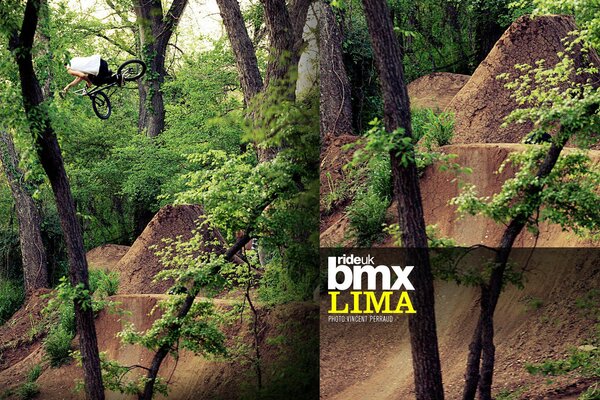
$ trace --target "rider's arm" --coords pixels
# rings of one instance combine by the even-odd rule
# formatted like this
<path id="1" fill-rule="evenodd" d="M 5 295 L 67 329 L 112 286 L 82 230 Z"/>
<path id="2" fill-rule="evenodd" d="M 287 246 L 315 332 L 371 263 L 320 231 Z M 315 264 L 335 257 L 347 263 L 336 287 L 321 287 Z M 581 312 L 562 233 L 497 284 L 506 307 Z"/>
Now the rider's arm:
<path id="1" fill-rule="evenodd" d="M 72 87 L 80 83 L 80 82 L 84 79 L 80 77 L 76 77 L 73 81 L 66 86 L 65 87 L 63 90 L 65 92 L 66 92 Z"/>

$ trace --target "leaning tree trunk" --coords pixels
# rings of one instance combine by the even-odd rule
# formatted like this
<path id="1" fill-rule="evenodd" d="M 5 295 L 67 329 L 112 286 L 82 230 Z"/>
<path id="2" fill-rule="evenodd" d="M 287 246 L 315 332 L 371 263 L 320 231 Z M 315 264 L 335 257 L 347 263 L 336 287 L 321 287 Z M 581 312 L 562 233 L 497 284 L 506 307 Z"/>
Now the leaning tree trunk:
<path id="1" fill-rule="evenodd" d="M 352 115 L 350 83 L 344 65 L 342 51 L 342 34 L 336 18 L 330 5 L 324 2 L 320 2 L 319 30 L 320 86 L 320 127 L 321 139 L 327 135 L 339 136 L 343 134 L 352 134 Z"/>
<path id="2" fill-rule="evenodd" d="M 10 35 L 10 48 L 13 52 L 18 67 L 24 106 L 31 133 L 34 139 L 38 157 L 42 166 L 48 177 L 55 197 L 59 216 L 67 248 L 70 282 L 73 287 L 79 287 L 83 290 L 89 290 L 87 261 L 86 260 L 81 229 L 76 216 L 76 211 L 58 142 L 50 121 L 48 111 L 43 103 L 43 94 L 33 66 L 32 53 L 35 32 L 37 27 L 40 8 L 45 5 L 42 0 L 27 0 L 21 32 L 13 31 Z M 82 359 L 86 394 L 90 400 L 104 400 L 104 394 L 93 312 L 88 303 L 92 299 L 82 292 L 74 301 L 75 319 Z"/>
<path id="3" fill-rule="evenodd" d="M 0 131 L 0 160 L 9 184 L 16 208 L 19 225 L 19 236 L 21 251 L 26 296 L 30 295 L 37 289 L 48 287 L 47 258 L 41 235 L 41 219 L 39 211 L 25 185 L 23 173 L 18 166 L 19 160 L 11 135 L 4 131 Z"/>
<path id="4" fill-rule="evenodd" d="M 392 171 L 393 193 L 398 202 L 398 216 L 400 223 L 403 246 L 407 251 L 409 265 L 415 265 L 412 275 L 415 288 L 413 304 L 418 314 L 409 316 L 409 324 L 416 396 L 417 400 L 439 400 L 444 398 L 435 319 L 433 283 L 433 277 L 430 264 L 418 175 L 414 159 L 414 149 L 406 148 L 401 150 L 407 153 L 409 162 L 402 164 L 396 151 L 390 152 Z M 412 137 L 409 101 L 403 73 L 402 58 L 399 44 L 394 32 L 389 10 L 385 0 L 363 0 L 363 4 L 381 84 L 384 102 L 384 125 L 388 133 L 402 128 L 405 137 Z"/>
<path id="5" fill-rule="evenodd" d="M 494 331 L 493 317 L 500 295 L 504 279 L 504 274 L 509 258 L 509 254 L 516 239 L 525 226 L 530 214 L 522 213 L 512 219 L 505 230 L 499 244 L 499 249 L 494 261 L 494 266 L 488 282 L 481 287 L 481 302 L 479 322 L 470 347 L 467 369 L 467 380 L 463 396 L 463 400 L 473 400 L 475 396 L 473 388 L 479 375 L 472 372 L 479 369 L 480 356 L 476 353 L 481 351 L 481 372 L 478 383 L 479 395 L 480 400 L 491 400 L 491 393 L 495 360 Z M 539 182 L 548 176 L 552 171 L 562 151 L 570 136 L 561 131 L 557 139 L 553 142 L 536 174 Z M 544 187 L 539 184 L 533 184 L 525 189 L 524 196 L 531 197 L 538 204 L 532 204 L 531 209 L 537 209 L 541 204 L 541 199 L 539 195 Z M 477 338 L 477 331 L 481 330 L 481 336 Z M 481 343 L 479 348 L 477 342 Z"/>

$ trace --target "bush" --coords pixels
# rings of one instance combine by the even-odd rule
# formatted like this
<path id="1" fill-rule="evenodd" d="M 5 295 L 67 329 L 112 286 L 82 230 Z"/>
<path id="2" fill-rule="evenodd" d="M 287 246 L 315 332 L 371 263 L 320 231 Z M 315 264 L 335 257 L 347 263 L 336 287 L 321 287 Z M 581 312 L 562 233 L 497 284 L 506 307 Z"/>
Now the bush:
<path id="1" fill-rule="evenodd" d="M 413 134 L 415 141 L 421 144 L 428 150 L 438 146 L 443 146 L 449 144 L 454 134 L 454 118 L 452 113 L 444 112 L 437 114 L 431 109 L 413 110 L 412 117 L 412 122 Z"/>
<path id="2" fill-rule="evenodd" d="M 22 385 L 16 390 L 17 397 L 22 400 L 27 400 L 35 398 L 39 393 L 39 386 L 34 382 L 27 382 Z"/>
<path id="3" fill-rule="evenodd" d="M 24 288 L 21 283 L 10 280 L 5 280 L 0 278 L 0 325 L 6 322 L 22 305 L 25 299 Z"/>
<path id="4" fill-rule="evenodd" d="M 353 233 L 356 238 L 358 246 L 363 246 L 368 247 L 382 234 L 383 224 L 385 221 L 386 213 L 389 202 L 389 198 L 379 196 L 374 189 L 370 188 L 365 191 L 358 193 L 352 203 L 347 209 L 347 214 Z"/>
<path id="5" fill-rule="evenodd" d="M 71 359 L 71 342 L 73 338 L 73 334 L 66 329 L 61 325 L 58 326 L 51 329 L 44 342 L 44 347 L 48 361 L 52 367 L 59 367 L 64 364 L 68 363 Z"/>
<path id="6" fill-rule="evenodd" d="M 114 271 L 108 272 L 108 273 L 102 270 L 90 270 L 89 281 L 90 289 L 91 293 L 95 293 L 97 297 L 103 298 L 109 296 L 115 295 L 117 293 L 119 285 L 119 277 L 118 273 Z"/>

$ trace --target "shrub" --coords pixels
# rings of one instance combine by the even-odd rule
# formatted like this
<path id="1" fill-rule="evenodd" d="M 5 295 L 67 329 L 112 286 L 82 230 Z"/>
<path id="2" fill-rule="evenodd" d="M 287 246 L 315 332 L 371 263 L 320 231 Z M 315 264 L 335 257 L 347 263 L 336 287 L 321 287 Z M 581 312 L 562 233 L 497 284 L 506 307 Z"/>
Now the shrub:
<path id="1" fill-rule="evenodd" d="M 386 213 L 389 202 L 388 198 L 379 196 L 371 187 L 368 190 L 358 193 L 352 203 L 347 209 L 347 213 L 352 230 L 359 246 L 370 246 L 382 234 L 383 224 L 385 221 Z"/>
<path id="2" fill-rule="evenodd" d="M 0 324 L 5 323 L 20 307 L 23 303 L 25 297 L 24 293 L 24 289 L 21 284 L 11 280 L 5 280 L 0 278 Z"/>
<path id="3" fill-rule="evenodd" d="M 454 134 L 454 118 L 452 113 L 444 112 L 437 114 L 431 109 L 415 110 L 412 115 L 412 120 L 413 136 L 416 142 L 421 143 L 427 150 L 431 150 L 433 147 L 442 146 L 449 144 Z"/>
<path id="4" fill-rule="evenodd" d="M 34 382 L 27 382 L 22 385 L 16 390 L 17 397 L 22 400 L 29 400 L 35 398 L 39 393 L 39 386 Z"/>
<path id="5" fill-rule="evenodd" d="M 48 361 L 52 367 L 58 367 L 69 362 L 71 359 L 71 342 L 73 338 L 73 334 L 67 330 L 61 325 L 58 326 L 51 329 L 44 342 L 44 347 Z"/>

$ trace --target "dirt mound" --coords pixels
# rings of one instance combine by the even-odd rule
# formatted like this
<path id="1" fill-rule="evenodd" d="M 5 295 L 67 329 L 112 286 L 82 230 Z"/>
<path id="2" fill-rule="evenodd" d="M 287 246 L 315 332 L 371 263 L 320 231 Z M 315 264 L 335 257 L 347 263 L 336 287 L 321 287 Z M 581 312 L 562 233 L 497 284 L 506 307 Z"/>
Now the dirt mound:
<path id="1" fill-rule="evenodd" d="M 536 400 L 564 399 L 567 394 L 582 393 L 592 382 L 573 375 L 556 377 L 534 376 L 526 373 L 525 364 L 538 363 L 547 358 L 561 358 L 569 354 L 569 348 L 578 346 L 593 334 L 595 321 L 591 310 L 581 306 L 585 294 L 600 288 L 600 261 L 596 250 L 582 249 L 545 249 L 543 256 L 535 257 L 529 267 L 524 291 L 510 285 L 502 294 L 495 315 L 496 368 L 494 376 L 494 396 L 503 390 L 522 391 L 519 395 L 510 398 Z M 327 323 L 326 306 L 324 301 L 321 308 L 321 399 L 385 400 L 414 398 L 410 343 L 406 316 L 396 315 L 393 323 Z M 469 341 L 477 321 L 479 295 L 475 289 L 444 282 L 436 282 L 436 317 L 446 399 L 460 399 Z M 530 251 L 522 251 L 525 260 Z"/>
<path id="2" fill-rule="evenodd" d="M 458 219 L 455 206 L 448 204 L 449 200 L 460 194 L 459 184 L 452 173 L 440 171 L 437 166 L 431 166 L 424 171 L 420 183 L 425 220 L 427 224 L 437 224 L 441 236 L 453 238 L 460 245 L 469 246 L 479 244 L 496 246 L 503 232 L 504 225 L 497 224 L 488 218 L 468 216 Z M 479 196 L 491 196 L 499 191 L 506 180 L 514 176 L 514 171 L 509 166 L 500 174 L 495 173 L 511 152 L 522 151 L 526 145 L 516 144 L 464 144 L 441 147 L 444 152 L 458 155 L 453 161 L 464 167 L 470 167 L 473 173 L 460 175 L 460 181 L 476 185 Z M 535 236 L 529 232 L 522 233 L 515 243 L 515 247 L 527 247 L 535 244 L 539 247 L 596 247 L 600 245 L 598 241 L 582 239 L 569 232 L 562 231 L 558 225 L 541 224 L 539 237 L 536 242 Z M 351 245 L 347 240 L 348 221 L 342 210 L 327 218 L 327 225 L 321 228 L 321 243 L 325 246 Z M 600 162 L 600 151 L 590 151 L 589 155 L 595 162 Z M 395 204 L 387 215 L 396 215 Z M 383 246 L 392 246 L 392 241 L 388 238 Z"/>
<path id="3" fill-rule="evenodd" d="M 95 248 L 87 252 L 86 256 L 89 268 L 93 269 L 114 270 L 118 263 L 129 250 L 130 246 L 117 245 L 113 244 L 106 244 Z"/>
<path id="4" fill-rule="evenodd" d="M 534 18 L 523 16 L 513 23 L 498 41 L 487 57 L 477 68 L 470 79 L 449 104 L 447 110 L 455 113 L 455 135 L 453 143 L 517 143 L 532 129 L 530 124 L 512 124 L 504 129 L 500 127 L 504 120 L 517 105 L 514 99 L 510 98 L 511 91 L 504 87 L 505 82 L 497 79 L 498 74 L 509 73 L 512 77 L 519 74 L 514 68 L 514 64 L 526 64 L 535 65 L 536 61 L 544 60 L 547 67 L 553 66 L 559 61 L 557 53 L 566 50 L 561 40 L 576 28 L 573 18 L 569 16 L 542 16 Z M 575 62 L 580 66 L 587 64 L 582 57 Z M 592 56 L 595 63 L 599 65 L 598 57 L 594 52 Z"/>
<path id="5" fill-rule="evenodd" d="M 429 108 L 438 111 L 443 111 L 448 105 L 457 93 L 462 89 L 471 76 L 466 75 L 442 72 L 437 72 L 421 77 L 411 82 L 407 87 L 410 100 L 411 108 Z"/>
<path id="6" fill-rule="evenodd" d="M 153 218 L 142 233 L 136 240 L 128 251 L 117 264 L 115 268 L 120 274 L 119 294 L 152 293 L 164 293 L 172 283 L 168 281 L 153 282 L 153 277 L 165 267 L 155 253 L 166 246 L 162 239 L 173 239 L 180 237 L 184 240 L 191 238 L 193 230 L 197 228 L 198 224 L 203 219 L 203 212 L 201 207 L 197 205 L 180 205 L 178 206 L 164 206 Z M 221 236 L 216 230 L 212 233 L 203 230 L 204 240 L 212 240 L 215 234 L 223 244 Z"/>
<path id="7" fill-rule="evenodd" d="M 43 308 L 47 305 L 48 301 L 44 296 L 50 293 L 50 289 L 40 289 L 33 293 L 26 303 L 4 325 L 0 326 L 0 389 L 7 387 L 15 381 L 26 374 L 30 367 L 41 359 L 40 340 L 44 330 L 40 329 L 40 324 L 43 319 L 42 312 Z"/>
<path id="8" fill-rule="evenodd" d="M 320 199 L 321 226 L 324 226 L 323 221 L 325 221 L 327 216 L 333 213 L 333 211 L 348 203 L 349 198 L 348 193 L 349 178 L 343 168 L 352 158 L 354 151 L 353 149 L 343 150 L 343 146 L 356 142 L 357 136 L 350 135 L 334 136 L 330 135 L 323 138 L 321 145 L 320 186 Z"/>

